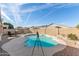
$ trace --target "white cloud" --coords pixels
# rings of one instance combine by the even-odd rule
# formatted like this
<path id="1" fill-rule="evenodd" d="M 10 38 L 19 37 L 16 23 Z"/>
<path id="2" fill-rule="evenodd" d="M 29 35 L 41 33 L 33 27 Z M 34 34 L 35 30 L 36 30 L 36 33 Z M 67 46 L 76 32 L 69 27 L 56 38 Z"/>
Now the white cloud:
<path id="1" fill-rule="evenodd" d="M 6 21 L 15 22 L 12 20 L 1 10 L 1 15 L 5 17 L 7 19 L 3 21 L 5 21 L 8 20 Z"/>
<path id="2" fill-rule="evenodd" d="M 13 15 L 16 22 L 17 22 L 18 19 L 18 22 L 21 22 L 20 13 L 18 12 L 20 12 L 18 8 L 20 6 L 16 5 L 14 5 L 10 7 L 10 9 L 12 13 L 12 15 Z"/>
<path id="3" fill-rule="evenodd" d="M 62 8 L 67 8 L 75 6 L 78 6 L 78 4 L 73 4 L 67 3 L 61 4 L 59 3 L 58 5 L 58 3 L 54 5 L 53 10 L 50 11 L 42 17 L 40 18 L 47 17 L 51 14 L 52 14 Z"/>
<path id="4" fill-rule="evenodd" d="M 35 7 L 34 5 L 33 7 L 20 11 L 23 13 L 30 13 L 35 11 L 40 10 L 51 7 L 51 8 L 54 7 L 52 8 L 57 8 L 70 7 L 78 5 L 76 3 L 76 5 L 65 3 L 62 4 L 58 3 L 48 3 L 46 4 L 45 4 L 39 7 Z"/>
<path id="5" fill-rule="evenodd" d="M 33 6 L 34 7 L 30 8 L 24 10 L 20 10 L 20 6 L 24 4 L 22 3 L 23 4 L 19 3 L 16 4 L 12 3 L 13 4 L 10 3 L 8 4 L 0 4 L 0 6 L 2 9 L 2 15 L 4 15 L 8 20 L 9 21 L 14 22 L 13 20 L 15 20 L 15 21 L 15 24 L 19 25 L 21 24 L 18 24 L 23 22 L 23 19 L 21 17 L 21 13 L 29 13 L 27 17 L 26 22 L 27 23 L 30 17 L 32 12 L 39 10 L 45 9 L 51 7 L 55 7 L 56 9 L 55 10 L 51 10 L 49 13 L 44 15 L 44 17 L 46 17 L 50 15 L 52 13 L 56 11 L 61 8 L 66 7 L 70 7 L 75 6 L 77 5 L 67 4 L 54 4 L 56 3 L 52 4 L 48 3 L 40 6 L 41 7 L 37 7 Z M 14 19 L 10 19 L 10 17 L 6 15 L 8 14 L 4 13 L 5 9 L 7 12 L 7 8 L 11 13 L 9 14 L 12 14 L 14 18 Z M 4 10 L 3 11 L 3 9 L 4 9 Z M 41 18 L 42 18 L 42 17 L 41 16 Z"/>
<path id="6" fill-rule="evenodd" d="M 26 22 L 25 20 L 26 24 L 28 22 L 30 17 L 32 13 L 29 13 L 27 19 L 26 17 Z"/>
<path id="7" fill-rule="evenodd" d="M 20 5 L 23 5 L 20 3 L 21 4 L 17 3 L 18 4 L 11 3 L 13 4 L 9 3 L 11 4 L 0 4 L 0 6 L 3 12 L 2 12 L 5 17 L 10 21 L 13 22 L 14 19 L 16 21 L 14 23 L 18 25 L 20 21 L 21 22 L 22 21 L 20 15 L 20 10 L 19 9 Z M 8 13 L 10 13 L 10 15 L 11 15 L 15 18 L 11 19 L 10 18 L 10 17 L 6 14 Z M 5 12 L 6 10 L 8 12 L 6 13 Z"/>
<path id="8" fill-rule="evenodd" d="M 40 10 L 53 6 L 57 5 L 55 4 L 45 4 L 39 7 L 36 7 L 34 6 L 31 8 L 24 10 L 22 10 L 22 13 L 30 13 L 35 11 Z"/>

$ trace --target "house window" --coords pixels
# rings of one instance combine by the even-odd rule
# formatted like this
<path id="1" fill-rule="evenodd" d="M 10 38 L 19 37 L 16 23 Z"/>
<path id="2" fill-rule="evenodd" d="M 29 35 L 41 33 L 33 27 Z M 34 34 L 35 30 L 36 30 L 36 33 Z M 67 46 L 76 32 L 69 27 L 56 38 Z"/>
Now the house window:
<path id="1" fill-rule="evenodd" d="M 7 27 L 3 27 L 3 29 L 7 29 Z"/>

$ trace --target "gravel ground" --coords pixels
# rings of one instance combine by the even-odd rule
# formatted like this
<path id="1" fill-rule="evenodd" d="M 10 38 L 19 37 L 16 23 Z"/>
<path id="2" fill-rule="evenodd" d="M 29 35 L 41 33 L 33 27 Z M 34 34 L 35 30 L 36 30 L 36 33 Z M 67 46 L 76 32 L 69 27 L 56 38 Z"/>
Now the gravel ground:
<path id="1" fill-rule="evenodd" d="M 79 56 L 79 49 L 77 48 L 75 48 L 68 46 L 63 50 L 54 54 L 54 56 Z"/>

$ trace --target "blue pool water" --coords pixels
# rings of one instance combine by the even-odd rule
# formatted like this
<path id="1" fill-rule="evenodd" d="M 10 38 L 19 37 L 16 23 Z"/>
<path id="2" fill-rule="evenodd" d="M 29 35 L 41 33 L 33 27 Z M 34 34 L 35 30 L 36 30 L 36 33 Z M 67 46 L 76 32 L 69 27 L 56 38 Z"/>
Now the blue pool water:
<path id="1" fill-rule="evenodd" d="M 27 36 L 29 37 L 25 38 L 24 46 L 27 47 L 34 47 L 34 45 L 37 47 L 41 46 L 44 47 L 52 47 L 58 45 L 58 43 L 57 42 L 53 40 L 53 38 L 45 36 L 46 35 L 39 35 L 39 37 L 38 39 L 36 35 L 30 35 L 32 36 Z M 35 42 L 36 42 L 36 43 L 35 44 Z"/>

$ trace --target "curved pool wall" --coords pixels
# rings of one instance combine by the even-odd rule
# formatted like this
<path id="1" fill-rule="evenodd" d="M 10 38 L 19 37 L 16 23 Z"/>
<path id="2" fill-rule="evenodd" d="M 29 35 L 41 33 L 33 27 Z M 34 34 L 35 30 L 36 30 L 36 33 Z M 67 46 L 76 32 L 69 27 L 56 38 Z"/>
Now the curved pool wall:
<path id="1" fill-rule="evenodd" d="M 46 35 L 42 34 L 40 34 L 38 39 L 37 36 L 38 35 L 32 35 L 25 38 L 24 45 L 26 47 L 34 47 L 34 46 L 38 47 L 42 46 L 43 47 L 50 47 L 57 46 L 59 44 L 54 40 L 57 38 L 53 37 L 50 37 Z"/>

